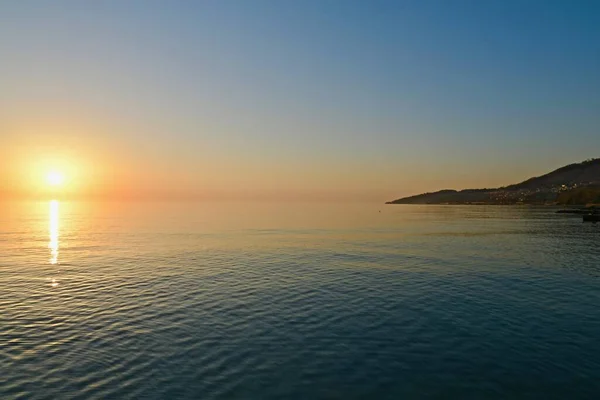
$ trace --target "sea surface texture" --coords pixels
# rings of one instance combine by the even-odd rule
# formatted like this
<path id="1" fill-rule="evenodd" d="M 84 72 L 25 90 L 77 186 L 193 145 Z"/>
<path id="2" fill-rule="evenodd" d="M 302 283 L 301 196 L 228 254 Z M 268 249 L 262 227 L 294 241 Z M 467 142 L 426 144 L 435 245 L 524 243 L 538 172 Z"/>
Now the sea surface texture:
<path id="1" fill-rule="evenodd" d="M 171 203 L 86 204 L 54 202 L 3 204 L 0 214 L 0 399 L 573 399 L 600 399 L 600 225 L 582 224 L 580 216 L 559 215 L 549 208 L 486 206 L 399 206 L 316 204 Z"/>

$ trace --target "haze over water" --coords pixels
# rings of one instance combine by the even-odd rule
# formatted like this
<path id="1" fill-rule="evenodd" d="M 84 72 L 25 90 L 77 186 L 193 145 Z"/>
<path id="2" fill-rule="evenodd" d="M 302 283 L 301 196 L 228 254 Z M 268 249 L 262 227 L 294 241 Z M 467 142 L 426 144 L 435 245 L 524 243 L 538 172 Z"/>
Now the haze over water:
<path id="1" fill-rule="evenodd" d="M 523 398 L 596 398 L 600 390 L 600 311 L 600 229 L 577 218 L 553 214 L 548 208 L 463 206 L 384 206 L 365 204 L 118 203 L 120 204 L 52 202 L 3 204 L 0 220 L 1 397 L 34 399 L 81 398 L 215 399 L 238 398 Z"/>

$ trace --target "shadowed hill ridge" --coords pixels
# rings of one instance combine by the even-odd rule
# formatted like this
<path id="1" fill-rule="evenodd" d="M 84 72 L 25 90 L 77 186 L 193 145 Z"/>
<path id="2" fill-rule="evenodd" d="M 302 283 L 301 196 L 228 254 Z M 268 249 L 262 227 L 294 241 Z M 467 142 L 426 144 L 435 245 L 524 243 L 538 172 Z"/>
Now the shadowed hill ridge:
<path id="1" fill-rule="evenodd" d="M 546 174 L 528 179 L 523 182 L 499 188 L 485 189 L 467 189 L 459 191 L 448 189 L 401 198 L 385 204 L 532 204 L 547 204 L 551 203 L 570 204 L 581 204 L 586 199 L 595 198 L 593 193 L 600 190 L 600 157 L 564 166 Z M 585 188 L 587 195 L 581 196 L 581 188 Z"/>
<path id="2" fill-rule="evenodd" d="M 551 187 L 559 185 L 587 185 L 600 184 L 600 158 L 596 158 L 579 163 L 570 164 L 538 177 L 534 177 L 517 184 L 508 186 L 504 188 L 508 190 L 530 188 L 547 187 Z"/>

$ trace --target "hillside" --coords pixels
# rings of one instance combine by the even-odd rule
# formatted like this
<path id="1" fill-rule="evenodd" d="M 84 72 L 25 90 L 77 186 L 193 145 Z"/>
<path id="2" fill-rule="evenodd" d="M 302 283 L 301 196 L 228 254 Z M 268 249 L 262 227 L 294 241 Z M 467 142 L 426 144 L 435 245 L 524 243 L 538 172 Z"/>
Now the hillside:
<path id="1" fill-rule="evenodd" d="M 503 188 L 508 190 L 531 189 L 557 187 L 562 185 L 573 186 L 588 186 L 600 184 L 600 158 L 597 158 L 578 163 L 567 165 L 542 176 L 531 178 L 523 182 Z"/>
<path id="2" fill-rule="evenodd" d="M 557 204 L 568 205 L 600 204 L 600 187 L 596 186 L 590 186 L 588 187 L 582 187 L 568 191 L 563 192 L 558 194 L 557 200 Z"/>
<path id="3" fill-rule="evenodd" d="M 491 189 L 468 189 L 459 191 L 446 189 L 440 191 L 401 198 L 385 204 L 554 204 L 584 204 L 596 201 L 600 195 L 600 157 L 579 163 L 571 164 L 557 169 L 542 176 L 530 178 L 522 182 L 504 187 Z"/>

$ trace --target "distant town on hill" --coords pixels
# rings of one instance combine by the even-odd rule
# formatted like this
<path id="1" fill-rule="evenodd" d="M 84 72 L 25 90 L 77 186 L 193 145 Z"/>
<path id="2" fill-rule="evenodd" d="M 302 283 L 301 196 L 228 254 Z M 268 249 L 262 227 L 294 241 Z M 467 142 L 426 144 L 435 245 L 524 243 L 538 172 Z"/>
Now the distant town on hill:
<path id="1" fill-rule="evenodd" d="M 454 190 L 443 190 L 402 198 L 385 203 L 388 204 L 548 204 L 575 205 L 596 204 L 600 203 L 600 157 L 568 165 L 541 176 L 528 179 L 520 183 L 498 188 Z"/>

